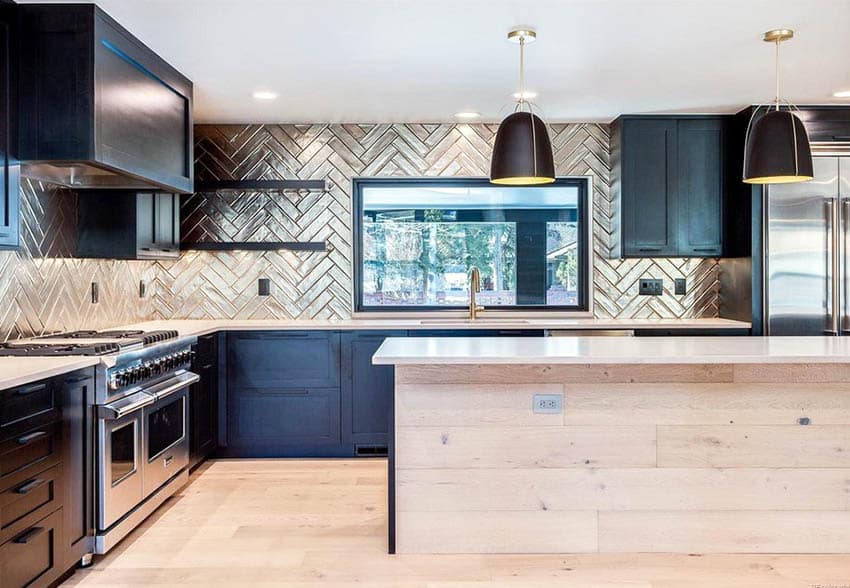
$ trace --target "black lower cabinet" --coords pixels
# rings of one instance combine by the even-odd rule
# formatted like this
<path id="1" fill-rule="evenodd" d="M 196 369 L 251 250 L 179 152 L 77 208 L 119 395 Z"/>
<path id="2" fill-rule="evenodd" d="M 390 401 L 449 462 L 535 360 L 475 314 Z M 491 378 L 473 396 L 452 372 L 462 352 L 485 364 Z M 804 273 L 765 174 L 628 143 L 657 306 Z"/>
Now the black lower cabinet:
<path id="1" fill-rule="evenodd" d="M 89 551 L 89 539 L 93 533 L 93 416 L 86 406 L 93 393 L 94 370 L 90 368 L 65 375 L 0 391 L 0 524 L 0 584 L 4 588 L 39 587 L 52 585 Z"/>
<path id="2" fill-rule="evenodd" d="M 67 375 L 62 379 L 59 396 L 63 420 L 63 447 L 62 458 L 64 474 L 64 528 L 63 543 L 66 569 L 75 565 L 89 552 L 89 538 L 94 534 L 94 458 L 93 453 L 95 430 L 94 415 L 90 409 L 94 394 L 94 374 L 93 367 Z"/>
<path id="3" fill-rule="evenodd" d="M 341 344 L 342 386 L 342 409 L 343 439 L 350 445 L 353 454 L 364 456 L 387 455 L 389 424 L 394 392 L 394 366 L 372 365 L 372 357 L 387 337 L 406 337 L 407 331 L 353 331 L 343 333 Z"/>
<path id="4" fill-rule="evenodd" d="M 190 467 L 194 468 L 214 453 L 218 443 L 218 389 L 219 385 L 218 366 L 218 347 L 219 335 L 216 333 L 199 337 L 196 345 L 192 371 L 200 375 L 200 380 L 190 388 Z"/>

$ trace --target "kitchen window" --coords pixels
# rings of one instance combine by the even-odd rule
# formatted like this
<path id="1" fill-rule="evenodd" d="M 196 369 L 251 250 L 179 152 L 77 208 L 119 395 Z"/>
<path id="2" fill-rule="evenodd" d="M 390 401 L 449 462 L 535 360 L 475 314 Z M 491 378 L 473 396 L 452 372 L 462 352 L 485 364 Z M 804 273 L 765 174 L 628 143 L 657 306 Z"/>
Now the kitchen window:
<path id="1" fill-rule="evenodd" d="M 354 255 L 355 311 L 360 312 L 389 312 L 467 309 L 469 301 L 469 272 L 474 265 L 481 274 L 481 291 L 476 300 L 488 309 L 556 311 L 587 311 L 589 304 L 588 254 L 589 248 L 588 178 L 559 178 L 551 185 L 528 187 L 496 186 L 486 179 L 454 178 L 382 179 L 354 179 Z"/>

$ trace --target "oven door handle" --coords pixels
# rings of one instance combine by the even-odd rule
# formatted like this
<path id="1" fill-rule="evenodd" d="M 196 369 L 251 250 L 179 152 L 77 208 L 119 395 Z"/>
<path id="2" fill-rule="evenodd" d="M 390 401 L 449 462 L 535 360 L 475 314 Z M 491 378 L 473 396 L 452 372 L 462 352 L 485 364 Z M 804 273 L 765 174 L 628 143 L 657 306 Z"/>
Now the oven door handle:
<path id="1" fill-rule="evenodd" d="M 145 392 L 155 397 L 157 401 L 164 399 L 193 384 L 200 380 L 200 375 L 188 371 L 184 371 L 166 381 L 156 386 L 146 389 Z"/>
<path id="2" fill-rule="evenodd" d="M 98 416 L 103 419 L 108 420 L 117 420 L 155 402 L 156 398 L 143 392 L 138 392 L 133 395 L 133 400 L 129 402 L 125 401 L 116 402 L 105 405 L 98 406 Z"/>

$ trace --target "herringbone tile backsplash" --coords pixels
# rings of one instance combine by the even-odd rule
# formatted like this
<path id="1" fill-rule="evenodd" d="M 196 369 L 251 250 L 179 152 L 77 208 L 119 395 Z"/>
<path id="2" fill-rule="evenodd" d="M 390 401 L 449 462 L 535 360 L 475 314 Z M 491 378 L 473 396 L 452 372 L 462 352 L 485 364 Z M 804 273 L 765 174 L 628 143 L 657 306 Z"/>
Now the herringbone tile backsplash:
<path id="1" fill-rule="evenodd" d="M 264 252 L 187 252 L 179 260 L 154 262 L 73 259 L 76 195 L 32 180 L 23 182 L 22 245 L 18 252 L 0 252 L 0 338 L 11 338 L 55 330 L 107 326 L 151 318 L 346 318 L 351 314 L 351 178 L 359 176 L 486 176 L 496 125 L 476 124 L 319 124 L 315 125 L 197 125 L 196 130 L 196 179 L 329 179 L 331 192 L 297 197 L 246 193 L 230 200 L 219 197 L 207 200 L 202 193 L 183 199 L 184 231 L 197 235 L 255 238 L 259 234 L 282 240 L 327 240 L 332 247 L 329 253 Z M 716 260 L 659 259 L 629 260 L 609 259 L 616 246 L 615 206 L 609 194 L 608 128 L 597 124 L 558 124 L 551 126 L 558 175 L 593 175 L 595 313 L 602 317 L 715 317 L 718 310 L 718 268 Z M 639 277 L 660 277 L 671 288 L 675 277 L 688 278 L 689 294 L 683 298 L 666 291 L 662 297 L 637 297 Z M 271 278 L 272 296 L 257 297 L 258 277 Z M 94 305 L 90 298 L 90 282 L 99 282 L 100 302 Z M 139 281 L 147 283 L 148 296 L 139 299 Z"/>

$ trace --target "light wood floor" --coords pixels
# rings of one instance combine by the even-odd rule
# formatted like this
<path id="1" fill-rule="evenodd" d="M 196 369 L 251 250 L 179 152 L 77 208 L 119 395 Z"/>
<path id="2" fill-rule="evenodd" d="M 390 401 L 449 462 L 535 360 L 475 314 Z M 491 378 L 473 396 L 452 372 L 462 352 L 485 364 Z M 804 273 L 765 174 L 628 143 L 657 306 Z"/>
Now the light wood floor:
<path id="1" fill-rule="evenodd" d="M 573 587 L 691 587 L 850 588 L 850 555 L 714 556 L 652 554 L 556 556 L 482 556 L 478 555 L 394 556 L 386 555 L 386 460 L 224 460 L 208 462 L 193 475 L 190 483 L 107 556 L 99 559 L 92 568 L 78 571 L 65 585 L 130 586 L 281 586 L 288 588 L 315 586 L 334 588 L 345 586 L 377 587 L 481 588 L 505 585 L 514 588 L 562 586 Z"/>

